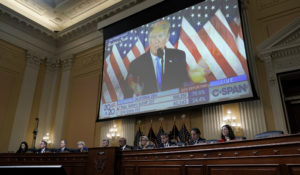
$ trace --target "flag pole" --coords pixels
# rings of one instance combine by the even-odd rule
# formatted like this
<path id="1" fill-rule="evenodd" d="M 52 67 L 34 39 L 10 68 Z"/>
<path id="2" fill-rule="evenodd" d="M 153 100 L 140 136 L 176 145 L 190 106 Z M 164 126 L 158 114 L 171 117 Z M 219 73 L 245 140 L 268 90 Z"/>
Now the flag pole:
<path id="1" fill-rule="evenodd" d="M 185 122 L 186 114 L 182 114 L 181 117 L 183 121 L 182 130 L 185 126 Z M 183 139 L 184 137 L 184 142 L 186 142 L 186 139 L 184 135 Z"/>
<path id="2" fill-rule="evenodd" d="M 174 115 L 173 128 L 174 131 L 176 130 L 175 129 L 176 125 L 175 127 L 176 116 Z M 174 137 L 176 137 L 176 133 L 175 132 L 173 133 L 173 139 L 178 140 Z"/>

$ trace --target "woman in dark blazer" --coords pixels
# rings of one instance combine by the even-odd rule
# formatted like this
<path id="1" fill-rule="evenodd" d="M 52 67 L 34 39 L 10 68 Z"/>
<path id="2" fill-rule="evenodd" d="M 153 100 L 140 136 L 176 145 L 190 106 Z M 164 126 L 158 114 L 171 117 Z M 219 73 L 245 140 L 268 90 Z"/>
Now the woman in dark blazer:
<path id="1" fill-rule="evenodd" d="M 19 147 L 19 148 L 16 153 L 26 153 L 28 150 L 28 146 L 27 142 L 23 141 L 23 143 L 22 141 Z"/>

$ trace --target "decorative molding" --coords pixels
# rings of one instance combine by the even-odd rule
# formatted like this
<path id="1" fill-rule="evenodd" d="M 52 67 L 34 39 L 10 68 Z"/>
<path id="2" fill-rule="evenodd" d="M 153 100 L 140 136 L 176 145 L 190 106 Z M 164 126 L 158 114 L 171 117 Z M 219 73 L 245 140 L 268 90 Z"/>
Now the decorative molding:
<path id="1" fill-rule="evenodd" d="M 40 66 L 45 60 L 45 59 L 39 57 L 31 53 L 27 53 L 26 56 L 26 60 L 27 66 L 33 69 L 38 70 L 39 70 Z"/>
<path id="2" fill-rule="evenodd" d="M 109 1 L 107 0 L 83 0 L 85 1 L 80 1 L 76 3 L 73 7 L 73 8 L 68 9 L 65 13 L 66 13 L 69 18 L 72 19 L 76 18 L 76 17 L 81 15 L 86 11 L 87 11 L 92 8 L 96 6 L 100 6 L 98 5 L 103 4 Z"/>
<path id="3" fill-rule="evenodd" d="M 15 0 L 19 3 L 32 10 L 36 13 L 40 15 L 41 16 L 42 16 L 46 13 L 46 9 L 44 8 L 38 3 L 34 1 L 22 0 Z"/>
<path id="4" fill-rule="evenodd" d="M 282 98 L 280 93 L 279 86 L 277 79 L 277 74 L 283 72 L 292 71 L 300 68 L 300 63 L 299 59 L 300 53 L 300 42 L 299 38 L 300 24 L 300 17 L 293 22 L 285 28 L 280 31 L 267 40 L 260 44 L 257 48 L 257 54 L 262 61 L 264 61 L 267 75 L 269 90 L 270 98 L 272 107 L 272 111 L 274 116 L 275 128 L 277 130 L 281 130 L 287 133 L 286 122 L 283 107 L 285 105 L 282 101 Z"/>
<path id="5" fill-rule="evenodd" d="M 271 54 L 272 52 L 282 50 L 299 45 L 300 41 L 299 39 L 300 31 L 300 17 L 299 17 L 283 29 L 278 32 L 271 37 L 266 40 L 258 46 L 257 47 L 257 53 L 261 60 L 262 59 L 263 61 L 263 55 L 267 54 Z"/>
<path id="6" fill-rule="evenodd" d="M 66 44 L 76 40 L 80 38 L 89 34 L 97 31 L 97 21 L 93 21 L 78 27 L 71 31 L 64 33 L 64 35 L 61 35 L 59 32 L 56 38 L 58 48 Z"/>
<path id="7" fill-rule="evenodd" d="M 61 64 L 60 60 L 55 60 L 54 62 L 52 61 L 46 60 L 46 64 L 45 62 L 46 66 L 46 70 L 52 72 L 57 71 L 60 67 L 61 69 Z"/>
<path id="8" fill-rule="evenodd" d="M 281 58 L 289 56 L 296 55 L 300 53 L 300 42 L 299 45 L 297 45 L 293 47 L 289 46 L 290 47 L 279 50 L 273 51 L 271 54 L 272 59 L 279 58 Z"/>
<path id="9" fill-rule="evenodd" d="M 105 20 L 119 13 L 127 10 L 148 0 L 128 0 L 126 1 L 122 1 L 116 4 L 111 7 L 104 10 L 80 22 L 79 22 L 64 30 L 59 32 L 53 32 L 31 20 L 17 13 L 1 4 L 0 5 L 0 17 L 1 21 L 5 22 L 10 25 L 13 26 L 26 33 L 37 38 L 42 38 L 48 42 L 52 42 L 59 47 L 67 43 L 71 42 L 88 34 L 97 31 L 97 24 L 101 21 Z M 157 0 L 156 4 L 157 3 L 163 0 Z"/>
<path id="10" fill-rule="evenodd" d="M 297 40 L 300 39 L 300 28 L 296 30 L 290 34 L 290 35 L 285 38 L 279 43 L 274 46 L 285 46 L 290 43 L 292 43 Z"/>
<path id="11" fill-rule="evenodd" d="M 74 25 L 58 33 L 57 36 L 58 45 L 62 45 L 66 43 L 70 42 L 87 34 L 98 30 L 97 28 L 97 24 L 101 21 L 105 20 L 119 13 L 127 10 L 132 7 L 137 5 L 147 0 L 128 0 L 127 2 L 123 1 L 119 3 L 114 6 L 92 16 L 86 20 L 85 20 Z"/>
<path id="12" fill-rule="evenodd" d="M 99 53 L 97 53 L 92 55 L 82 58 L 84 59 L 79 59 L 79 66 L 81 67 L 85 67 L 91 65 L 100 64 L 101 62 L 101 54 Z"/>
<path id="13" fill-rule="evenodd" d="M 273 85 L 274 83 L 274 82 L 276 79 L 276 75 L 274 71 L 272 62 L 272 58 L 269 54 L 268 57 L 266 54 L 264 58 L 263 57 L 265 65 L 268 79 Z"/>
<path id="14" fill-rule="evenodd" d="M 63 71 L 70 70 L 72 68 L 73 58 L 65 58 L 67 59 L 62 59 L 60 62 L 63 69 Z"/>
<path id="15" fill-rule="evenodd" d="M 53 44 L 55 43 L 56 33 L 53 32 L 34 22 L 6 7 L 1 4 L 0 5 L 0 17 L 1 21 L 6 23 L 28 34 L 37 38 L 42 38 L 48 42 L 53 42 Z"/>
<path id="16" fill-rule="evenodd" d="M 26 57 L 27 63 L 35 65 L 39 65 L 37 66 L 41 65 L 44 60 L 43 58 L 39 58 L 39 57 L 31 53 L 27 53 Z"/>
<path id="17" fill-rule="evenodd" d="M 260 10 L 267 9 L 265 8 L 270 8 L 274 6 L 277 6 L 278 5 L 286 2 L 290 0 L 256 0 L 257 5 Z"/>
<path id="18" fill-rule="evenodd" d="M 294 69 L 292 70 L 299 69 L 300 65 L 300 61 L 299 57 L 295 56 L 296 57 L 288 57 L 285 59 L 280 59 L 276 60 L 275 69 L 278 70 L 289 70 Z M 297 55 L 300 55 L 300 51 L 299 54 Z"/>

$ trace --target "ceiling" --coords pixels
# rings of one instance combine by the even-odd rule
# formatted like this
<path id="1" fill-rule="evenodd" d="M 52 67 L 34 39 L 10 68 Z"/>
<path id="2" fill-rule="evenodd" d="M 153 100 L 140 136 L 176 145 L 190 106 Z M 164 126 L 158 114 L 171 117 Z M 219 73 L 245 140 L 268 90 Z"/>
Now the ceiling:
<path id="1" fill-rule="evenodd" d="M 0 0 L 0 3 L 13 10 L 28 18 L 45 27 L 52 31 L 61 31 L 89 17 L 110 7 L 117 4 L 123 0 Z"/>

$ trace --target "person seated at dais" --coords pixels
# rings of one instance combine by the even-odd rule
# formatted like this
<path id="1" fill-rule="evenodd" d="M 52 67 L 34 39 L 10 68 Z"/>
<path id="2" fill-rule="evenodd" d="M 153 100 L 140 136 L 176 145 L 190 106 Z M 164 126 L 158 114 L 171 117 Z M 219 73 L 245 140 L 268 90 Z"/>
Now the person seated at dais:
<path id="1" fill-rule="evenodd" d="M 56 150 L 58 151 L 55 152 L 61 153 L 66 152 L 70 152 L 70 148 L 69 150 L 66 146 L 66 141 L 65 140 L 61 140 L 60 144 L 60 148 Z"/>
<path id="2" fill-rule="evenodd" d="M 233 140 L 235 140 L 235 135 L 233 130 L 231 126 L 229 125 L 224 125 L 223 127 L 222 125 L 221 136 L 221 140 L 218 141 L 221 142 L 227 142 Z"/>
<path id="3" fill-rule="evenodd" d="M 83 141 L 79 141 L 77 142 L 78 152 L 88 152 L 88 148 L 86 147 L 85 146 L 85 142 Z"/>
<path id="4" fill-rule="evenodd" d="M 125 137 L 124 139 L 123 137 L 119 139 L 120 150 L 122 151 L 127 150 L 132 150 L 133 148 L 133 147 L 126 144 L 127 141 Z"/>
<path id="5" fill-rule="evenodd" d="M 161 144 L 158 145 L 159 148 L 164 148 L 171 147 L 174 146 L 172 147 L 176 146 L 176 143 L 173 142 L 169 140 L 169 135 L 165 133 L 160 136 L 161 138 Z"/>
<path id="6" fill-rule="evenodd" d="M 204 143 L 207 141 L 205 139 L 200 137 L 201 133 L 199 129 L 197 128 L 192 128 L 191 131 L 191 139 L 189 143 L 189 145 L 192 145 Z"/>
<path id="7" fill-rule="evenodd" d="M 103 139 L 102 142 L 102 147 L 109 147 L 109 139 Z"/>
<path id="8" fill-rule="evenodd" d="M 26 153 L 28 150 L 28 145 L 26 141 L 23 141 L 23 143 L 22 141 L 19 147 L 19 148 L 16 153 Z"/>
<path id="9" fill-rule="evenodd" d="M 43 140 L 40 142 L 40 149 L 38 149 L 36 153 L 46 153 L 51 151 L 47 148 L 47 142 Z"/>
<path id="10" fill-rule="evenodd" d="M 137 148 L 138 150 L 147 149 L 151 149 L 155 148 L 155 146 L 151 144 L 150 143 L 150 142 L 147 136 L 141 136 L 140 139 L 139 146 Z"/>

